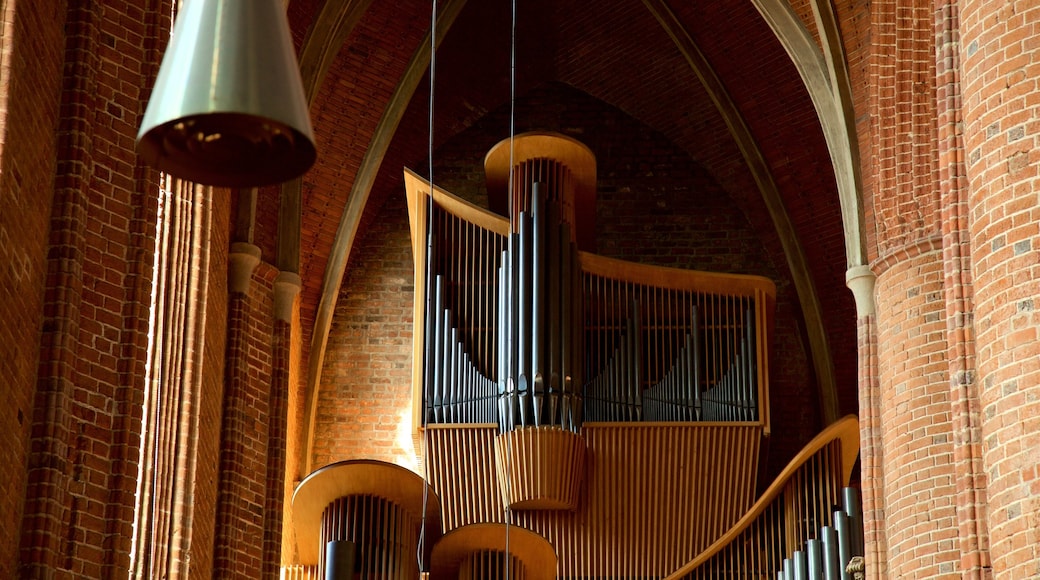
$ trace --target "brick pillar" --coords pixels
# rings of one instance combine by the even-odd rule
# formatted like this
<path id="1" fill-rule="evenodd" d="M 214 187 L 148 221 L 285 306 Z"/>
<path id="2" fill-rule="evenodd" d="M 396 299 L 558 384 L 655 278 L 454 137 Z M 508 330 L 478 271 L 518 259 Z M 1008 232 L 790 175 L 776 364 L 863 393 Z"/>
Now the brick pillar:
<path id="1" fill-rule="evenodd" d="M 935 14 L 937 135 L 939 180 L 942 202 L 942 243 L 945 268 L 944 276 L 951 413 L 957 500 L 958 538 L 962 578 L 979 579 L 989 565 L 985 486 L 982 465 L 978 390 L 976 381 L 973 313 L 974 305 L 968 223 L 967 182 L 965 175 L 961 97 L 959 13 L 957 0 L 937 0 Z"/>
<path id="2" fill-rule="evenodd" d="M 859 368 L 860 473 L 864 534 L 866 571 L 870 580 L 887 578 L 887 552 L 884 524 L 884 504 L 883 463 L 880 415 L 881 411 L 881 397 L 877 361 L 877 330 L 875 300 L 876 277 L 868 266 L 856 266 L 848 270 L 846 277 L 847 285 L 854 294 L 857 309 Z"/>
<path id="3" fill-rule="evenodd" d="M 46 532 L 29 531 L 22 517 L 26 499 L 36 504 L 34 520 L 48 526 L 61 525 L 51 499 L 22 497 L 28 482 L 30 440 L 34 438 L 33 417 L 41 350 L 39 343 L 44 320 L 45 296 L 52 271 L 62 272 L 47 260 L 57 152 L 60 96 L 63 78 L 65 19 L 40 16 L 52 13 L 57 2 L 43 0 L 36 2 L 3 2 L 0 17 L 4 19 L 0 43 L 0 73 L 5 89 L 0 91 L 0 202 L 0 288 L 5 299 L 0 300 L 0 339 L 5 355 L 0 358 L 0 410 L 0 425 L 5 437 L 0 449 L 0 502 L 0 538 L 12 539 L 0 542 L 0 578 L 17 578 L 20 555 L 18 538 L 32 537 L 32 558 L 49 558 L 53 548 Z M 56 424 L 35 427 L 37 439 L 41 428 L 54 434 L 36 450 L 60 458 L 64 428 Z M 61 462 L 33 464 L 34 477 L 48 479 L 53 486 L 65 475 Z M 52 365 L 50 391 L 63 389 Z M 31 491 L 54 493 L 33 482 Z M 54 418 L 61 417 L 58 407 L 51 407 Z M 59 327 L 50 326 L 50 332 L 60 331 Z"/>
<path id="4" fill-rule="evenodd" d="M 272 342 L 272 365 L 268 436 L 267 477 L 265 504 L 264 549 L 262 578 L 276 580 L 280 574 L 283 528 L 286 500 L 292 490 L 287 486 L 287 473 L 286 469 L 288 406 L 292 357 L 292 324 L 295 302 L 301 288 L 301 279 L 297 274 L 290 272 L 279 272 L 274 284 L 274 324 Z"/>
<path id="5" fill-rule="evenodd" d="M 908 246 L 877 265 L 877 361 L 880 404 L 882 471 L 884 490 L 884 520 L 889 576 L 895 578 L 929 577 L 956 572 L 960 556 L 955 540 L 957 534 L 952 433 L 950 413 L 943 270 L 939 241 L 933 238 Z"/>
<path id="6" fill-rule="evenodd" d="M 909 578 L 959 574 L 961 553 L 958 537 L 957 490 L 951 396 L 948 309 L 946 241 L 954 245 L 957 239 L 943 236 L 949 229 L 944 224 L 944 181 L 938 143 L 954 129 L 945 122 L 941 131 L 937 119 L 948 103 L 937 104 L 937 94 L 949 91 L 950 80 L 936 72 L 950 68 L 936 53 L 947 41 L 936 13 L 942 0 L 929 3 L 877 0 L 871 3 L 870 147 L 866 157 L 872 190 L 867 200 L 867 216 L 875 232 L 871 268 L 876 274 L 877 400 L 872 392 L 866 399 L 877 411 L 880 430 L 880 473 L 882 477 L 884 550 L 876 555 L 888 569 L 870 572 L 878 577 Z"/>
<path id="7" fill-rule="evenodd" d="M 250 350 L 252 345 L 250 289 L 254 271 L 260 262 L 260 249 L 250 244 L 234 242 L 229 259 L 229 288 L 227 360 L 221 436 L 220 464 L 214 556 L 214 578 L 261 578 L 267 460 L 266 431 L 267 399 L 258 396 L 250 371 Z"/>
<path id="8" fill-rule="evenodd" d="M 11 115 L 30 115 L 33 129 L 24 141 L 6 143 L 26 152 L 18 157 L 29 161 L 35 152 L 55 159 L 10 168 L 28 177 L 36 190 L 18 190 L 13 195 L 52 197 L 42 319 L 25 488 L 5 489 L 5 494 L 25 495 L 20 534 L 20 578 L 127 578 L 129 566 L 148 335 L 148 319 L 158 191 L 155 175 L 138 168 L 133 150 L 142 87 L 150 84 L 158 62 L 148 48 L 163 32 L 158 2 L 134 3 L 115 0 L 103 3 L 20 2 L 16 17 L 49 21 L 40 29 L 43 38 L 53 40 L 51 23 L 62 26 L 64 46 L 61 93 L 32 95 L 42 101 L 60 98 L 60 115 L 55 126 L 48 104 L 20 103 Z M 53 81 L 53 48 L 23 44 L 19 33 L 16 60 L 41 63 L 39 70 L 29 69 L 29 78 L 49 87 Z M 20 86 L 26 79 L 10 79 L 16 94 L 29 97 Z M 37 143 L 56 142 L 56 151 Z"/>
<path id="9" fill-rule="evenodd" d="M 976 355 L 981 408 L 982 458 L 988 480 L 986 490 L 992 570 L 995 578 L 1035 578 L 1040 576 L 1040 354 L 1038 287 L 1040 192 L 1040 72 L 1040 7 L 1035 0 L 1005 1 L 967 0 L 961 3 L 960 25 L 963 97 L 964 149 L 967 153 L 968 201 L 975 298 Z"/>

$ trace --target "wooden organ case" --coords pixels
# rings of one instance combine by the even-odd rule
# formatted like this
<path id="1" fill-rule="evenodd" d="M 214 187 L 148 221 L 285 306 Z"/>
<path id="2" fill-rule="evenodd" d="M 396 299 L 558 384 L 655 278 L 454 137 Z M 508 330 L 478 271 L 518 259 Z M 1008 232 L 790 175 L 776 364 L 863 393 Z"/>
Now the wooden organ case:
<path id="1" fill-rule="evenodd" d="M 406 171 L 416 277 L 414 354 L 415 420 L 424 433 L 429 480 L 441 499 L 445 532 L 477 524 L 508 522 L 546 537 L 557 552 L 560 578 L 664 577 L 704 550 L 742 516 L 755 500 L 759 446 L 768 429 L 768 345 L 776 288 L 768 279 L 654 267 L 605 258 L 592 252 L 596 168 L 594 156 L 583 144 L 559 134 L 531 133 L 501 142 L 486 157 L 489 205 L 510 217 L 474 206 Z"/>
<path id="2" fill-rule="evenodd" d="M 584 145 L 560 134 L 530 133 L 500 143 L 485 158 L 490 210 L 479 208 L 405 171 L 415 270 L 415 319 L 413 351 L 414 422 L 421 435 L 427 481 L 404 468 L 362 460 L 324 466 L 299 484 L 293 503 L 300 564 L 283 570 L 285 580 L 313 580 L 335 568 L 347 570 L 334 578 L 427 578 L 432 580 L 586 578 L 779 578 L 783 580 L 837 580 L 849 559 L 864 552 L 858 497 L 848 485 L 858 452 L 858 422 L 851 416 L 827 428 L 803 449 L 764 493 L 756 498 L 760 443 L 769 432 L 767 364 L 776 288 L 765 278 L 653 267 L 593 254 L 596 159 Z"/>

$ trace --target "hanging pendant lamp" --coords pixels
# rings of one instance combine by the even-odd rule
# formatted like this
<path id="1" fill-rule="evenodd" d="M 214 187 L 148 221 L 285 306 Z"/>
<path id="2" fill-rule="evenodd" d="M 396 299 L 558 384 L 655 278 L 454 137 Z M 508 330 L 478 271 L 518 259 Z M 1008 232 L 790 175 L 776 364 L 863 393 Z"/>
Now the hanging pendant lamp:
<path id="1" fill-rule="evenodd" d="M 187 0 L 179 13 L 137 139 L 137 150 L 145 162 L 171 175 L 202 184 L 230 187 L 254 187 L 287 181 L 303 174 L 314 163 L 316 152 L 298 64 L 293 47 L 283 0 Z"/>

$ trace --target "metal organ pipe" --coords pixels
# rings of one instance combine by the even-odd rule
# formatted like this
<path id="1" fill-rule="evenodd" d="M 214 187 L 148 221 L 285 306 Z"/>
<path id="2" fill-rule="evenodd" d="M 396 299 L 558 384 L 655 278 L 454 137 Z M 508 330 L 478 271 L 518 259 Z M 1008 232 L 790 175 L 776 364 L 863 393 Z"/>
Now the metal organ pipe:
<path id="1" fill-rule="evenodd" d="M 502 255 L 498 276 L 501 286 L 497 308 L 499 335 L 497 357 L 502 366 L 498 380 L 500 397 L 499 412 L 507 414 L 498 421 L 501 430 L 508 431 L 520 426 L 557 426 L 576 431 L 580 427 L 579 394 L 572 391 L 574 362 L 573 331 L 574 318 L 581 312 L 574 305 L 576 294 L 571 287 L 574 277 L 575 249 L 569 224 L 557 222 L 561 213 L 555 200 L 560 196 L 545 182 L 533 181 L 517 194 L 519 213 L 514 217 L 515 233 L 511 236 L 509 246 Z M 541 167 L 537 173 L 545 173 L 547 168 Z M 522 204 L 529 203 L 530 211 Z"/>
<path id="2" fill-rule="evenodd" d="M 501 433 L 525 426 L 558 426 L 577 433 L 584 421 L 759 421 L 759 358 L 764 352 L 762 329 L 755 328 L 765 306 L 760 299 L 775 292 L 767 281 L 724 281 L 723 288 L 740 288 L 738 292 L 713 291 L 711 275 L 651 272 L 652 267 L 606 260 L 577 250 L 582 231 L 574 219 L 587 216 L 589 207 L 575 201 L 594 184 L 594 161 L 587 149 L 562 136 L 537 135 L 546 153 L 523 152 L 513 168 L 496 168 L 499 188 L 513 178 L 508 207 L 511 213 L 508 226 L 455 198 L 430 204 L 428 261 L 432 272 L 427 292 L 425 343 L 419 352 L 427 366 L 419 375 L 425 384 L 423 416 L 427 422 L 497 421 Z M 575 177 L 566 162 L 551 158 L 562 151 L 564 158 L 591 164 Z M 489 198 L 493 187 L 492 152 L 487 157 Z M 500 145 L 498 163 L 505 159 Z"/>

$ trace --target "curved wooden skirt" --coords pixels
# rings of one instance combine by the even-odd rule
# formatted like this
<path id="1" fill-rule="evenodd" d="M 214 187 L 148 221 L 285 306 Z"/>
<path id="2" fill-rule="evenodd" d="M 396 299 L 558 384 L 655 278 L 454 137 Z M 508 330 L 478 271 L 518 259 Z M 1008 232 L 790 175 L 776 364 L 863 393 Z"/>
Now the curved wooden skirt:
<path id="1" fill-rule="evenodd" d="M 584 472 L 586 447 L 584 439 L 580 435 L 556 427 L 526 427 L 498 435 L 494 443 L 497 474 L 504 504 L 515 510 L 573 510 L 577 507 Z"/>
<path id="2" fill-rule="evenodd" d="M 439 499 L 419 475 L 400 466 L 373 460 L 353 460 L 333 464 L 315 471 L 299 484 L 293 496 L 293 516 L 301 565 L 318 566 L 319 574 L 323 574 L 323 547 L 329 540 L 353 541 L 357 547 L 358 566 L 382 578 L 414 579 L 418 576 L 416 553 L 420 532 L 425 522 L 427 546 L 431 546 L 442 534 Z"/>
<path id="3" fill-rule="evenodd" d="M 517 526 L 509 526 L 499 523 L 477 523 L 458 528 L 447 534 L 434 546 L 431 558 L 431 580 L 461 580 L 473 578 L 506 578 L 505 567 L 509 568 L 508 577 L 518 580 L 551 580 L 557 576 L 557 557 L 551 544 L 539 534 Z"/>

